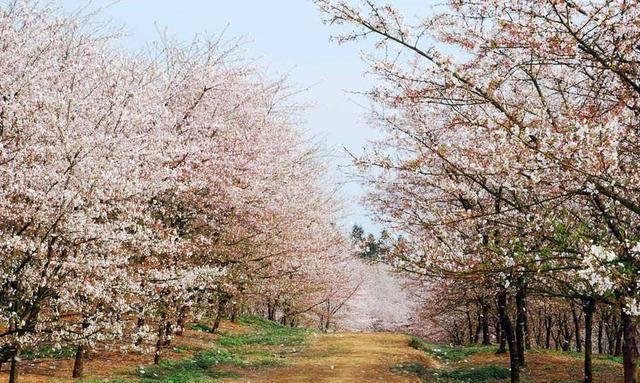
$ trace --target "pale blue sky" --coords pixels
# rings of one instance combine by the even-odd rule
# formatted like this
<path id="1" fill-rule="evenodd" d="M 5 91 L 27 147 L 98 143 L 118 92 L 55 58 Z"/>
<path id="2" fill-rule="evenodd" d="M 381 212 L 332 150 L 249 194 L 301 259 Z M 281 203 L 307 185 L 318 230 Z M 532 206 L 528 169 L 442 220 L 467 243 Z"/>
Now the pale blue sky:
<path id="1" fill-rule="evenodd" d="M 93 0 L 92 8 L 112 4 L 104 9 L 101 17 L 109 18 L 113 24 L 124 27 L 130 36 L 122 40 L 127 48 L 137 49 L 158 38 L 158 27 L 167 29 L 169 35 L 188 42 L 198 33 L 218 34 L 226 28 L 226 35 L 230 37 L 245 36 L 247 54 L 260 60 L 261 64 L 276 73 L 287 73 L 293 83 L 303 87 L 310 87 L 309 91 L 299 97 L 300 102 L 312 104 L 304 116 L 307 122 L 304 128 L 325 142 L 327 147 L 343 159 L 337 159 L 331 173 L 336 182 L 345 181 L 346 177 L 338 169 L 338 165 L 348 163 L 342 146 L 357 154 L 368 141 L 379 134 L 364 123 L 367 101 L 348 92 L 369 89 L 375 79 L 362 76 L 366 68 L 360 59 L 359 46 L 352 44 L 341 46 L 329 41 L 333 28 L 322 24 L 320 15 L 311 0 L 238 0 L 234 1 L 204 0 L 122 0 L 114 3 L 110 0 Z M 343 188 L 350 214 L 344 220 L 345 225 L 356 221 L 372 231 L 379 229 L 369 221 L 367 208 L 358 203 L 365 191 L 355 182 L 346 182 Z M 432 0 L 394 0 L 393 2 L 410 15 L 425 14 L 429 12 Z M 73 10 L 87 5 L 89 0 L 61 0 L 66 9 Z"/>

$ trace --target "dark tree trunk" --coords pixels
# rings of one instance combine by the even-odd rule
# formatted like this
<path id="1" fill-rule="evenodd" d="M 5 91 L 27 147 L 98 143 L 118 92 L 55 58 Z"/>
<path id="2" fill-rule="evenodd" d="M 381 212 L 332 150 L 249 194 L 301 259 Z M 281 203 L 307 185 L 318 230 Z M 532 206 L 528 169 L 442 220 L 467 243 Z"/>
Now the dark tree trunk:
<path id="1" fill-rule="evenodd" d="M 499 319 L 496 323 L 496 333 L 497 339 L 499 346 L 498 350 L 495 352 L 498 354 L 502 354 L 507 352 L 506 338 L 504 334 L 504 332 L 500 321 Z"/>
<path id="2" fill-rule="evenodd" d="M 16 347 L 13 356 L 11 360 L 11 363 L 9 375 L 9 383 L 17 383 L 18 381 L 19 371 L 20 347 Z"/>
<path id="3" fill-rule="evenodd" d="M 468 336 L 469 334 L 468 340 L 469 344 L 473 344 L 474 342 L 474 337 L 473 322 L 471 317 L 471 313 L 469 308 L 469 304 L 467 302 L 465 312 L 467 320 L 468 332 Z"/>
<path id="4" fill-rule="evenodd" d="M 518 357 L 518 362 L 520 367 L 525 367 L 525 335 L 526 329 L 525 296 L 524 289 L 520 288 L 516 294 L 516 346 Z"/>
<path id="5" fill-rule="evenodd" d="M 550 344 L 553 324 L 553 317 L 549 316 L 545 318 L 545 328 L 546 332 L 545 339 L 545 348 L 550 350 L 551 346 L 551 342 Z"/>
<path id="6" fill-rule="evenodd" d="M 592 340 L 593 326 L 593 314 L 595 310 L 596 304 L 595 300 L 591 299 L 584 303 L 583 309 L 585 316 L 585 333 L 584 356 L 584 383 L 593 383 L 592 357 L 592 350 L 593 344 Z"/>
<path id="7" fill-rule="evenodd" d="M 599 354 L 603 354 L 604 353 L 603 342 L 603 332 L 604 326 L 602 320 L 599 320 L 598 323 L 598 352 Z"/>
<path id="8" fill-rule="evenodd" d="M 481 308 L 482 312 L 481 316 L 482 328 L 482 345 L 491 345 L 490 333 L 489 326 L 489 319 L 490 307 L 488 303 L 483 299 L 481 302 Z"/>
<path id="9" fill-rule="evenodd" d="M 623 356 L 624 376 L 624 383 L 638 383 L 637 368 L 635 364 L 635 352 L 634 348 L 635 342 L 635 330 L 633 320 L 634 319 L 623 310 L 621 316 L 623 332 L 622 352 Z"/>
<path id="10" fill-rule="evenodd" d="M 621 356 L 623 352 L 623 327 L 619 326 L 616 333 L 615 347 L 614 352 L 614 356 Z"/>
<path id="11" fill-rule="evenodd" d="M 581 324 L 580 326 L 581 319 L 577 312 L 574 302 L 572 300 L 571 304 L 572 312 L 573 323 L 574 322 L 576 342 L 576 351 L 578 352 L 582 352 L 581 330 Z"/>
<path id="12" fill-rule="evenodd" d="M 498 294 L 498 311 L 500 318 L 502 328 L 509 348 L 510 362 L 510 373 L 511 383 L 515 383 L 519 382 L 520 364 L 518 358 L 518 351 L 516 348 L 516 344 L 510 319 L 509 318 L 507 310 L 507 295 L 506 291 L 503 291 Z"/>
<path id="13" fill-rule="evenodd" d="M 78 346 L 76 351 L 72 375 L 73 378 L 82 378 L 84 375 L 84 347 L 80 345 L 81 346 Z"/>

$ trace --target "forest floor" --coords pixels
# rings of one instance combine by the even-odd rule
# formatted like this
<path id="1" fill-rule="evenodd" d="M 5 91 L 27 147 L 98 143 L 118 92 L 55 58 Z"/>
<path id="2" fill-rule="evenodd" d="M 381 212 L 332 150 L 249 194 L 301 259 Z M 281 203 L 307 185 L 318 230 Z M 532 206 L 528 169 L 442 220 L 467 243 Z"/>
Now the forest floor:
<path id="1" fill-rule="evenodd" d="M 163 355 L 164 361 L 158 366 L 150 366 L 153 356 L 108 352 L 92 353 L 85 363 L 86 380 L 69 379 L 72 366 L 72 350 L 51 351 L 46 349 L 27 355 L 22 363 L 20 383 L 75 383 L 214 383 L 308 383 L 439 382 L 508 382 L 508 355 L 495 353 L 495 347 L 451 347 L 429 344 L 417 338 L 395 333 L 348 333 L 322 334 L 306 330 L 289 328 L 257 318 L 242 318 L 239 324 L 224 323 L 219 334 L 209 334 L 207 324 L 194 325 L 181 337 L 177 337 Z M 582 363 L 580 354 L 538 350 L 532 350 L 527 353 L 527 367 L 523 374 L 524 383 L 576 383 L 582 380 Z M 622 367 L 618 358 L 595 356 L 594 361 L 594 381 L 613 383 L 621 381 Z M 6 366 L 2 367 L 0 382 L 7 380 Z"/>

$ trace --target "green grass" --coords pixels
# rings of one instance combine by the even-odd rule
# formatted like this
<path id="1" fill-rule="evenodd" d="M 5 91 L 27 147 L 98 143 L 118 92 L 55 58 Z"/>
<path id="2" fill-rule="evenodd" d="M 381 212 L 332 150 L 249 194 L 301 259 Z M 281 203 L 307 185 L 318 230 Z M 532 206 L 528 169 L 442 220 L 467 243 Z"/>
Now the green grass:
<path id="1" fill-rule="evenodd" d="M 419 363 L 412 363 L 397 366 L 393 369 L 400 372 L 409 373 L 420 377 L 423 382 L 440 382 L 455 383 L 476 382 L 480 383 L 485 382 L 500 382 L 504 381 L 510 377 L 510 372 L 508 368 L 492 365 L 477 367 L 463 367 L 450 370 L 442 369 L 431 369 L 426 367 Z"/>
<path id="2" fill-rule="evenodd" d="M 21 355 L 22 359 L 27 360 L 32 360 L 44 358 L 59 359 L 68 359 L 74 357 L 76 352 L 76 348 L 72 347 L 68 347 L 56 348 L 49 346 L 45 346 L 37 349 L 27 349 L 23 350 Z"/>
<path id="3" fill-rule="evenodd" d="M 216 378 L 229 377 L 236 377 L 237 375 L 214 370 L 216 366 L 224 364 L 243 366 L 244 364 L 243 360 L 227 351 L 219 349 L 214 349 L 199 353 L 192 358 L 187 358 L 176 361 L 169 361 L 163 362 L 159 365 L 139 369 L 138 374 L 141 383 L 202 383 L 215 382 Z"/>
<path id="4" fill-rule="evenodd" d="M 197 324 L 192 324 L 189 326 L 191 330 L 197 331 L 210 333 L 212 328 L 212 327 L 205 324 L 195 323 Z"/>
<path id="5" fill-rule="evenodd" d="M 252 328 L 256 331 L 242 334 L 232 334 L 224 333 L 217 343 L 223 347 L 236 349 L 254 345 L 275 346 L 295 346 L 304 344 L 308 334 L 307 330 L 284 326 L 261 318 L 249 317 L 241 317 L 239 323 Z"/>
<path id="6" fill-rule="evenodd" d="M 582 360 L 584 359 L 584 353 L 575 351 L 567 351 L 555 350 L 540 348 L 533 348 L 535 349 L 527 350 L 527 353 L 543 355 L 562 356 L 567 356 Z M 604 354 L 594 354 L 591 358 L 595 361 L 599 360 L 604 361 L 608 361 L 620 364 L 624 363 L 623 362 L 622 357 Z"/>
<path id="7" fill-rule="evenodd" d="M 248 317 L 243 317 L 238 320 L 242 325 L 250 327 L 250 332 L 239 334 L 222 333 L 220 337 L 216 342 L 217 347 L 206 351 L 198 351 L 187 347 L 183 350 L 194 351 L 195 355 L 175 361 L 163 361 L 160 365 L 141 368 L 130 374 L 131 378 L 127 380 L 90 380 L 83 383 L 210 383 L 219 382 L 219 378 L 232 377 L 238 377 L 238 374 L 221 371 L 217 367 L 223 365 L 243 368 L 252 367 L 276 367 L 285 365 L 284 361 L 279 359 L 278 355 L 292 352 L 288 350 L 283 350 L 279 348 L 277 352 L 260 350 L 261 345 L 271 348 L 275 345 L 280 346 L 298 346 L 304 344 L 308 334 L 305 330 L 287 327 L 260 318 Z M 201 331 L 209 331 L 209 326 L 201 324 L 193 324 L 190 328 Z"/>
<path id="8" fill-rule="evenodd" d="M 423 351 L 447 363 L 452 362 L 460 362 L 475 354 L 486 352 L 495 352 L 497 348 L 490 346 L 476 346 L 456 347 L 431 344 L 417 337 L 412 337 L 409 343 L 410 347 Z"/>

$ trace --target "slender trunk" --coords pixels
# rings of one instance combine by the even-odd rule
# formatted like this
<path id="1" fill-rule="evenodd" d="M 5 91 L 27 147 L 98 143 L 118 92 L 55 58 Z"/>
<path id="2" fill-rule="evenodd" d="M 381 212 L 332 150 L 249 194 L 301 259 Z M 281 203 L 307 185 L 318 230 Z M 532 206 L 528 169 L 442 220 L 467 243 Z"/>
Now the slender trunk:
<path id="1" fill-rule="evenodd" d="M 11 362 L 9 377 L 9 383 L 17 383 L 19 374 L 18 367 L 19 369 L 20 351 L 21 351 L 19 346 L 16 346 L 16 348 L 12 357 Z"/>
<path id="2" fill-rule="evenodd" d="M 516 343 L 514 338 L 512 326 L 508 314 L 506 306 L 507 306 L 507 295 L 506 291 L 503 291 L 498 294 L 498 311 L 500 318 L 502 328 L 509 348 L 510 362 L 510 371 L 511 383 L 518 383 L 519 381 L 520 364 L 518 360 L 518 352 L 516 348 Z"/>
<path id="3" fill-rule="evenodd" d="M 216 316 L 210 332 L 212 333 L 216 333 L 219 328 L 223 315 L 225 306 L 226 304 L 226 298 L 224 297 L 220 297 L 218 301 L 218 306 Z"/>
<path id="4" fill-rule="evenodd" d="M 576 351 L 578 352 L 582 352 L 581 330 L 580 322 L 580 318 L 575 307 L 575 305 L 573 301 L 571 303 L 572 312 L 572 316 L 574 324 L 576 337 Z"/>
<path id="5" fill-rule="evenodd" d="M 551 317 L 546 317 L 545 320 L 545 327 L 546 331 L 545 342 L 545 348 L 550 350 L 551 346 L 551 342 L 550 344 L 551 339 L 551 335 L 553 324 L 553 318 Z"/>
<path id="6" fill-rule="evenodd" d="M 585 316 L 585 333 L 584 356 L 584 383 L 593 383 L 592 357 L 592 352 L 593 344 L 592 340 L 593 324 L 593 314 L 595 310 L 596 303 L 594 299 L 590 299 L 584 304 L 583 308 Z"/>
<path id="7" fill-rule="evenodd" d="M 622 308 L 621 320 L 622 318 L 623 336 L 622 348 L 624 372 L 624 383 L 638 383 L 637 368 L 635 364 L 635 352 L 634 348 L 635 340 L 635 330 L 633 321 L 633 317 L 629 315 Z"/>
<path id="8" fill-rule="evenodd" d="M 516 346 L 518 357 L 518 362 L 520 367 L 525 367 L 525 332 L 526 328 L 525 326 L 526 322 L 525 317 L 526 317 L 525 308 L 525 297 L 524 288 L 519 288 L 516 294 Z"/>
<path id="9" fill-rule="evenodd" d="M 623 352 L 623 326 L 619 326 L 617 329 L 616 336 L 615 345 L 614 356 L 621 356 Z"/>
<path id="10" fill-rule="evenodd" d="M 84 347 L 80 345 L 79 344 L 76 351 L 73 369 L 72 376 L 74 378 L 82 378 L 84 375 Z"/>
<path id="11" fill-rule="evenodd" d="M 482 326 L 482 345 L 491 345 L 490 333 L 489 328 L 489 312 L 490 308 L 486 301 L 483 300 L 481 303 L 482 312 L 481 316 Z"/>
<path id="12" fill-rule="evenodd" d="M 523 301 L 523 326 L 525 341 L 525 349 L 530 351 L 531 347 L 531 336 L 529 320 L 529 314 L 527 308 L 527 303 L 525 298 Z"/>
<path id="13" fill-rule="evenodd" d="M 468 340 L 469 344 L 473 344 L 474 342 L 474 337 L 473 324 L 469 307 L 469 305 L 467 302 L 465 312 L 467 320 L 468 332 L 469 336 Z"/>
<path id="14" fill-rule="evenodd" d="M 603 354 L 604 353 L 603 344 L 603 328 L 604 328 L 602 320 L 599 320 L 598 323 L 598 352 L 599 354 Z"/>

